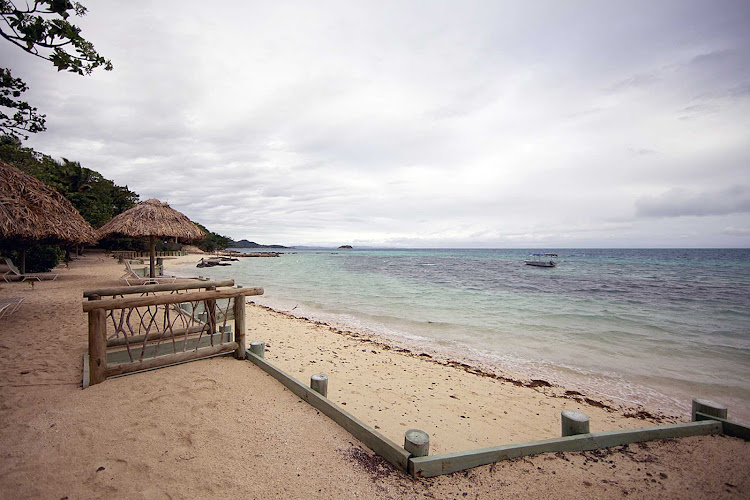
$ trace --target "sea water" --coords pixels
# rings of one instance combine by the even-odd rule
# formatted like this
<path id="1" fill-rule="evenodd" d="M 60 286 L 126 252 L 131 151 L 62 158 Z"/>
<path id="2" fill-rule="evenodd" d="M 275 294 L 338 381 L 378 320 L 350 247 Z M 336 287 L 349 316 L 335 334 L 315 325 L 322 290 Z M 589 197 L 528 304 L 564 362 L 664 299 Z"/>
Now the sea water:
<path id="1" fill-rule="evenodd" d="M 279 258 L 244 258 L 228 267 L 176 270 L 183 275 L 199 274 L 218 279 L 233 278 L 238 285 L 263 287 L 266 293 L 253 301 L 273 308 L 347 328 L 378 334 L 418 349 L 442 353 L 481 364 L 507 374 L 546 380 L 589 395 L 602 396 L 625 404 L 685 415 L 692 397 L 713 399 L 729 405 L 731 418 L 750 423 L 750 249 L 544 249 L 559 254 L 557 268 L 539 268 L 523 264 L 531 250 L 444 249 L 436 250 L 285 250 Z"/>

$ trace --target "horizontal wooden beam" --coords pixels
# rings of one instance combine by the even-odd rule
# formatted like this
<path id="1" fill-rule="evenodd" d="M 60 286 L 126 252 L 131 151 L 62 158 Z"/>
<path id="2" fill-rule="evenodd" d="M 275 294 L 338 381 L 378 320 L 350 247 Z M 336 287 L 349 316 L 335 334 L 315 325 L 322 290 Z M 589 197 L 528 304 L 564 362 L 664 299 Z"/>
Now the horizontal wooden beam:
<path id="1" fill-rule="evenodd" d="M 700 412 L 696 412 L 696 421 L 715 420 L 722 423 L 722 431 L 725 435 L 742 439 L 746 441 L 750 441 L 750 427 L 718 417 L 706 414 Z"/>
<path id="2" fill-rule="evenodd" d="M 221 344 L 226 334 L 222 333 L 214 333 L 211 337 L 206 331 L 206 334 L 198 336 L 184 338 L 173 342 L 171 338 L 165 338 L 162 342 L 147 344 L 144 349 L 143 344 L 130 345 L 129 353 L 127 349 L 121 349 L 108 351 L 107 356 L 107 365 L 109 366 L 120 363 L 126 363 L 131 361 L 131 354 L 134 361 L 140 359 L 142 350 L 145 350 L 144 356 L 144 360 L 156 357 L 191 351 L 197 349 Z"/>
<path id="3" fill-rule="evenodd" d="M 127 338 L 123 337 L 111 339 L 107 341 L 107 347 L 114 347 L 138 344 L 143 342 L 145 339 L 146 341 L 161 339 L 165 341 L 171 340 L 172 336 L 177 337 L 199 333 L 207 328 L 206 323 L 185 328 L 173 329 L 170 333 L 169 329 L 163 332 L 152 332 L 147 335 L 128 336 Z"/>
<path id="4" fill-rule="evenodd" d="M 172 291 L 196 289 L 215 287 L 215 288 L 234 286 L 234 279 L 229 280 L 209 281 L 192 281 L 180 283 L 169 283 L 115 287 L 85 290 L 83 293 L 83 298 L 92 298 L 121 295 L 123 296 L 137 294 L 166 291 Z"/>
<path id="5" fill-rule="evenodd" d="M 405 471 L 408 465 L 409 453 L 390 439 L 364 423 L 329 400 L 253 353 L 246 351 L 246 359 L 257 365 L 267 373 L 279 381 L 296 395 L 307 402 L 312 406 L 325 414 L 373 451 L 395 466 Z"/>
<path id="6" fill-rule="evenodd" d="M 88 312 L 98 309 L 111 310 L 153 305 L 162 305 L 178 303 L 229 298 L 240 296 L 247 296 L 262 295 L 264 292 L 263 288 L 257 287 L 209 291 L 181 294 L 159 295 L 111 299 L 93 300 L 82 303 L 83 311 Z"/>
<path id="7" fill-rule="evenodd" d="M 139 371 L 148 370 L 203 358 L 226 353 L 234 352 L 238 346 L 235 342 L 230 342 L 208 347 L 175 354 L 171 354 L 145 360 L 141 362 L 131 362 L 111 365 L 107 365 L 105 372 L 105 378 L 122 375 Z"/>
<path id="8" fill-rule="evenodd" d="M 571 452 L 613 447 L 631 443 L 651 440 L 713 434 L 720 434 L 723 428 L 720 421 L 703 421 L 637 429 L 612 431 L 580 435 L 480 449 L 470 451 L 413 458 L 409 458 L 409 473 L 416 477 L 430 477 L 464 470 L 508 459 L 550 452 Z"/>

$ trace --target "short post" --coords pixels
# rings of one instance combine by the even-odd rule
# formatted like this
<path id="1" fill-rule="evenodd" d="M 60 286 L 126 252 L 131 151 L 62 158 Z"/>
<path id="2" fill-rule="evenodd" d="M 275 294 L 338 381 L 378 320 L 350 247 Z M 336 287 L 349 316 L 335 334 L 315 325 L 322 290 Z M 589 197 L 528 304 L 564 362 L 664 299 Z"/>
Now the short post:
<path id="1" fill-rule="evenodd" d="M 264 358 L 265 346 L 265 342 L 259 341 L 255 341 L 250 343 L 250 352 L 261 358 Z"/>
<path id="2" fill-rule="evenodd" d="M 311 376 L 310 386 L 312 390 L 318 393 L 324 397 L 327 397 L 328 377 L 326 374 L 319 373 L 321 374 L 315 374 Z"/>
<path id="3" fill-rule="evenodd" d="M 233 311 L 234 315 L 235 335 L 235 341 L 238 345 L 235 355 L 235 359 L 245 359 L 246 344 L 245 305 L 245 295 L 239 295 L 234 297 Z M 260 356 L 262 357 L 262 352 Z"/>
<path id="4" fill-rule="evenodd" d="M 96 309 L 88 312 L 88 328 L 90 385 L 94 385 L 105 381 L 106 357 L 106 311 L 103 309 Z"/>
<path id="5" fill-rule="evenodd" d="M 584 413 L 567 410 L 563 410 L 561 413 L 562 433 L 562 437 L 584 434 L 590 433 L 589 417 Z"/>
<path id="6" fill-rule="evenodd" d="M 410 429 L 405 432 L 404 449 L 411 454 L 412 457 L 421 457 L 428 456 L 429 452 L 429 435 L 424 431 L 417 429 Z"/>
<path id="7" fill-rule="evenodd" d="M 692 401 L 691 421 L 696 421 L 696 413 L 699 412 L 708 415 L 724 419 L 727 419 L 727 415 L 728 411 L 725 405 L 710 400 L 694 398 Z"/>

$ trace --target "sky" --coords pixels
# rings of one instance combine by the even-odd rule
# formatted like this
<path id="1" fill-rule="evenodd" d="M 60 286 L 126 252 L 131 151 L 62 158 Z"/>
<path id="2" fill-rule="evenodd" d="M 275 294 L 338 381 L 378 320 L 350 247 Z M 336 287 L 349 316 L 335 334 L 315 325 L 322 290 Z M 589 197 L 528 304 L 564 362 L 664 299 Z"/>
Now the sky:
<path id="1" fill-rule="evenodd" d="M 95 70 L 88 78 L 56 71 L 52 64 L 0 42 L 0 60 L 31 87 L 24 97 L 47 116 L 47 130 L 23 143 L 56 158 L 74 160 L 139 193 L 141 199 L 158 198 L 219 234 L 266 244 L 339 246 L 537 248 L 612 247 L 750 247 L 750 3 L 745 0 L 671 1 L 282 1 L 84 1 L 89 15 L 73 20 L 101 54 L 112 60 L 114 71 Z"/>

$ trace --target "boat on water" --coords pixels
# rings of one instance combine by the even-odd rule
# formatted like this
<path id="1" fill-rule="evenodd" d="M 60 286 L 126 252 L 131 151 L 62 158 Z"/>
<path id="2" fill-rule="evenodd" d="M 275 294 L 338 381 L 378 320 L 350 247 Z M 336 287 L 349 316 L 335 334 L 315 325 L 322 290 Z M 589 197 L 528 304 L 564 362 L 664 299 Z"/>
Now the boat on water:
<path id="1" fill-rule="evenodd" d="M 539 267 L 556 267 L 557 263 L 554 259 L 555 259 L 559 256 L 554 253 L 533 253 L 529 255 L 533 258 L 524 261 L 526 265 L 534 266 Z"/>

